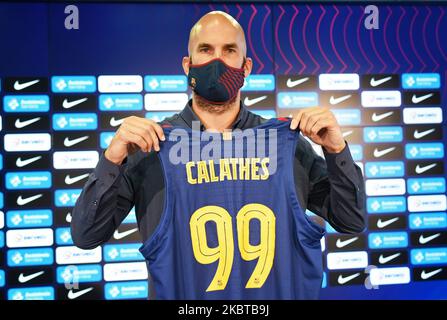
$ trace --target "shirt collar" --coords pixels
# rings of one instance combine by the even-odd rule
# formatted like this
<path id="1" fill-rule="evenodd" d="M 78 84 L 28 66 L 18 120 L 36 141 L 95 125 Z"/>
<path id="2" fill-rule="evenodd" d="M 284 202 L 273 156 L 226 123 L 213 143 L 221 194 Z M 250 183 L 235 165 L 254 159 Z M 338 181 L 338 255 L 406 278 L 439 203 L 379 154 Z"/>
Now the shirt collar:
<path id="1" fill-rule="evenodd" d="M 180 113 L 180 116 L 191 129 L 192 126 L 192 121 L 200 121 L 198 117 L 192 108 L 192 99 L 190 99 L 184 108 Z M 240 109 L 238 115 L 236 119 L 232 125 L 232 129 L 243 129 L 244 126 L 247 120 L 249 113 L 247 109 L 243 103 L 241 99 L 240 102 Z M 203 124 L 200 125 L 200 130 L 204 132 L 205 128 Z"/>

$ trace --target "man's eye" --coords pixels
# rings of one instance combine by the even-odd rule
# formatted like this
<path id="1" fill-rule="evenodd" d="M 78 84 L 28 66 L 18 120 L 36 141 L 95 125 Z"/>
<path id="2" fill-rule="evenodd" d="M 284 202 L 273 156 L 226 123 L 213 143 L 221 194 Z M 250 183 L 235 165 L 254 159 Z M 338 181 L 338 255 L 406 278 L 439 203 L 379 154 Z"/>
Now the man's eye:
<path id="1" fill-rule="evenodd" d="M 209 48 L 202 48 L 201 47 L 200 52 L 205 52 L 209 51 Z"/>

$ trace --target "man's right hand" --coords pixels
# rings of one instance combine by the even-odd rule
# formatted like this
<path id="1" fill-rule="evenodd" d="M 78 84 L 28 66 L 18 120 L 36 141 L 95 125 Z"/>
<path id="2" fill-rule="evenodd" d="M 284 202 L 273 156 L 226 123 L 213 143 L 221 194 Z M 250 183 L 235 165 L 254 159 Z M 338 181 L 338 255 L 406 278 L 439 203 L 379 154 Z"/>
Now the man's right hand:
<path id="1" fill-rule="evenodd" d="M 165 141 L 165 137 L 161 126 L 152 120 L 140 117 L 131 116 L 124 119 L 123 123 L 122 123 L 112 139 L 110 144 L 105 152 L 105 157 L 116 164 L 121 164 L 127 156 L 134 153 L 140 149 L 144 152 L 150 152 L 152 148 L 156 151 L 160 151 L 159 144 L 159 140 Z"/>

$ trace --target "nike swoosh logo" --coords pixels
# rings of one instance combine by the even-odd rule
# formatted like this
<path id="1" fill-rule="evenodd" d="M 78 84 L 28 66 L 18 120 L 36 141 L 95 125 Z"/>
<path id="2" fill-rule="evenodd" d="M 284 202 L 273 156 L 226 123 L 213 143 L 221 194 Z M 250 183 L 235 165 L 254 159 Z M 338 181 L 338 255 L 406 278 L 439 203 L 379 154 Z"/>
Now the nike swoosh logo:
<path id="1" fill-rule="evenodd" d="M 76 100 L 70 102 L 66 99 L 65 98 L 62 104 L 62 107 L 66 109 L 72 108 L 73 107 L 81 103 L 85 102 L 88 98 L 84 98 Z"/>
<path id="2" fill-rule="evenodd" d="M 381 254 L 379 257 L 379 263 L 381 264 L 385 264 L 396 258 L 401 255 L 401 253 L 398 253 L 385 257 Z"/>
<path id="3" fill-rule="evenodd" d="M 376 147 L 374 150 L 374 157 L 378 158 L 383 156 L 395 150 L 397 148 L 395 147 L 391 147 L 383 150 L 378 150 Z"/>
<path id="4" fill-rule="evenodd" d="M 377 227 L 379 228 L 383 228 L 393 223 L 398 220 L 400 219 L 397 217 L 391 219 L 384 221 L 383 222 L 380 218 L 377 222 Z"/>
<path id="5" fill-rule="evenodd" d="M 35 80 L 23 83 L 19 83 L 19 81 L 15 81 L 14 85 L 14 89 L 18 91 L 22 90 L 35 84 L 39 82 L 40 80 L 38 79 L 36 80 Z"/>
<path id="6" fill-rule="evenodd" d="M 65 219 L 67 221 L 65 222 L 71 223 L 72 219 L 72 217 L 71 212 L 68 212 Z"/>
<path id="7" fill-rule="evenodd" d="M 120 232 L 117 230 L 116 229 L 113 235 L 114 239 L 119 240 L 137 231 L 138 229 L 139 228 L 135 228 L 122 232 Z"/>
<path id="8" fill-rule="evenodd" d="M 392 78 L 393 77 L 390 76 L 377 80 L 373 77 L 372 79 L 371 77 L 370 84 L 373 88 L 374 87 L 378 86 L 392 79 Z"/>
<path id="9" fill-rule="evenodd" d="M 352 134 L 353 132 L 353 130 L 348 131 L 344 132 L 342 134 L 343 137 L 346 137 Z"/>
<path id="10" fill-rule="evenodd" d="M 112 117 L 110 120 L 110 125 L 114 127 L 120 125 L 121 125 L 121 124 L 124 120 L 124 118 L 116 120 L 115 117 Z"/>
<path id="11" fill-rule="evenodd" d="M 356 237 L 342 241 L 341 239 L 337 239 L 336 245 L 338 248 L 342 248 L 354 242 L 359 238 L 357 237 Z"/>
<path id="12" fill-rule="evenodd" d="M 414 137 L 415 139 L 419 139 L 435 131 L 435 128 L 430 129 L 425 131 L 420 132 L 416 129 L 414 132 Z"/>
<path id="13" fill-rule="evenodd" d="M 390 116 L 395 112 L 391 111 L 389 112 L 388 112 L 378 115 L 375 113 L 373 113 L 372 117 L 372 121 L 377 122 L 382 120 Z"/>
<path id="14" fill-rule="evenodd" d="M 21 206 L 31 202 L 43 196 L 43 194 L 39 194 L 26 198 L 22 198 L 22 195 L 20 195 L 17 199 L 17 205 L 19 205 Z"/>
<path id="15" fill-rule="evenodd" d="M 71 178 L 70 175 L 66 175 L 65 179 L 65 183 L 68 185 L 75 183 L 89 176 L 89 174 L 82 174 L 82 175 L 75 177 Z"/>
<path id="16" fill-rule="evenodd" d="M 438 268 L 440 269 L 437 269 L 433 271 L 426 273 L 424 269 L 421 273 L 421 278 L 424 280 L 428 279 L 441 272 L 442 270 L 442 268 Z"/>
<path id="17" fill-rule="evenodd" d="M 20 119 L 16 119 L 15 123 L 15 127 L 20 129 L 21 128 L 25 127 L 40 120 L 41 118 L 39 117 L 24 121 L 20 121 Z"/>
<path id="18" fill-rule="evenodd" d="M 436 163 L 435 163 L 422 167 L 418 164 L 415 169 L 415 171 L 417 174 L 421 174 L 433 168 L 438 164 Z"/>
<path id="19" fill-rule="evenodd" d="M 30 158 L 26 160 L 22 160 L 21 157 L 17 158 L 16 162 L 16 166 L 19 167 L 23 167 L 42 158 L 42 156 L 35 156 L 37 157 Z"/>
<path id="20" fill-rule="evenodd" d="M 71 299 L 75 299 L 93 290 L 93 287 L 89 287 L 91 288 L 84 289 L 76 292 L 73 292 L 73 290 L 69 290 L 68 294 L 68 298 Z"/>
<path id="21" fill-rule="evenodd" d="M 431 97 L 432 95 L 433 97 L 433 93 L 429 93 L 431 94 L 428 94 L 418 97 L 415 95 L 412 96 L 412 102 L 415 104 L 417 104 Z"/>
<path id="22" fill-rule="evenodd" d="M 247 98 L 249 97 L 245 97 L 244 102 L 245 105 L 247 106 L 251 106 L 261 101 L 266 99 L 268 97 L 266 95 L 252 99 Z"/>
<path id="23" fill-rule="evenodd" d="M 45 273 L 43 272 L 45 271 L 40 271 L 26 276 L 22 273 L 19 275 L 18 280 L 21 283 L 25 283 Z"/>
<path id="24" fill-rule="evenodd" d="M 294 81 L 291 79 L 290 78 L 288 79 L 286 84 L 288 88 L 292 88 L 301 84 L 309 80 L 309 77 L 304 77 L 306 78 L 299 79 Z"/>
<path id="25" fill-rule="evenodd" d="M 419 239 L 419 243 L 421 244 L 425 244 L 440 236 L 441 234 L 442 233 L 438 233 L 427 237 L 425 237 L 422 235 L 420 235 Z"/>
<path id="26" fill-rule="evenodd" d="M 70 147 L 85 140 L 89 138 L 88 134 L 87 136 L 85 136 L 70 140 L 67 136 L 64 140 L 64 146 L 69 147 Z"/>
<path id="27" fill-rule="evenodd" d="M 341 275 L 339 275 L 338 279 L 338 283 L 342 285 L 352 280 L 360 275 L 360 273 L 355 273 L 355 274 L 348 276 L 344 277 Z"/>
<path id="28" fill-rule="evenodd" d="M 350 94 L 348 95 L 347 95 L 340 97 L 336 98 L 333 96 L 331 96 L 329 102 L 331 103 L 329 104 L 335 105 L 340 103 L 348 99 L 353 95 Z"/>

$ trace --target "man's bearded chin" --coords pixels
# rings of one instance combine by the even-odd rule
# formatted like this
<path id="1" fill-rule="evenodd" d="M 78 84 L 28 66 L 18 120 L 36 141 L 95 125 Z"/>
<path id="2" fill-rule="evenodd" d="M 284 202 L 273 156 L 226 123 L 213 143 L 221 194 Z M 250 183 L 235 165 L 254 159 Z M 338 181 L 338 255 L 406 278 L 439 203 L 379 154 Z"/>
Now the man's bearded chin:
<path id="1" fill-rule="evenodd" d="M 194 92 L 193 93 L 196 104 L 201 110 L 206 111 L 210 113 L 221 114 L 227 111 L 233 107 L 235 103 L 238 96 L 238 95 L 223 104 L 213 104 L 203 98 L 199 95 Z"/>

